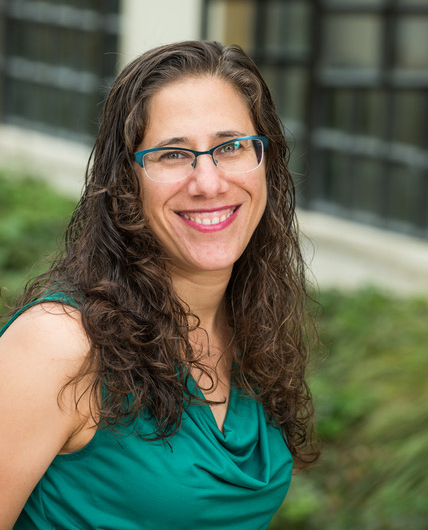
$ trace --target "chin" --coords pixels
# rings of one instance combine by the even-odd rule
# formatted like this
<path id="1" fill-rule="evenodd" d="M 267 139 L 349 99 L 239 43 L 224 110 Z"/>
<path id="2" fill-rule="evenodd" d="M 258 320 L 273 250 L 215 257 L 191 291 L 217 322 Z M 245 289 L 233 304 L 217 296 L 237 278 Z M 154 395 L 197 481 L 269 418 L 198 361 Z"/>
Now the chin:
<path id="1" fill-rule="evenodd" d="M 232 259 L 216 259 L 214 256 L 213 259 L 209 259 L 193 260 L 188 262 L 188 265 L 195 270 L 201 272 L 230 271 L 232 270 L 234 263 L 238 260 Z"/>

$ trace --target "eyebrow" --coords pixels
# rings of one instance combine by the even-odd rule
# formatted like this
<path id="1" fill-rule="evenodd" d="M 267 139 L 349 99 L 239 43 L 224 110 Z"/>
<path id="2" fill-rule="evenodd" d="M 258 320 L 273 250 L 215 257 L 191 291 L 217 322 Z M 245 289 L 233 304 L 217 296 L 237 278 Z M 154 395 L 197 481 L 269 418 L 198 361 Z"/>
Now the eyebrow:
<path id="1" fill-rule="evenodd" d="M 215 137 L 220 139 L 227 138 L 236 138 L 240 137 L 247 136 L 247 134 L 239 131 L 233 130 L 228 130 L 224 131 L 219 131 L 215 136 Z"/>
<path id="2" fill-rule="evenodd" d="M 162 147 L 180 145 L 188 142 L 188 139 L 185 137 L 173 137 L 164 140 L 160 142 L 154 146 L 155 148 Z"/>
<path id="3" fill-rule="evenodd" d="M 171 137 L 163 140 L 154 146 L 154 148 L 164 147 L 169 146 L 179 146 L 190 142 L 189 138 L 185 137 Z M 212 137 L 215 139 L 224 139 L 231 138 L 231 139 L 240 137 L 248 135 L 240 131 L 232 130 L 226 130 L 224 131 L 219 131 Z"/>

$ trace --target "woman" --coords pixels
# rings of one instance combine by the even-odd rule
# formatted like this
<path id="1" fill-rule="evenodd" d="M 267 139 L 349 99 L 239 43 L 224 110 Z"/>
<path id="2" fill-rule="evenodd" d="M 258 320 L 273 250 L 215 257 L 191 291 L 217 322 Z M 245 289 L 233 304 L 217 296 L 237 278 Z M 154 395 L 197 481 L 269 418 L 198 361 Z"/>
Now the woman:
<path id="1" fill-rule="evenodd" d="M 1 512 L 0 529 L 90 528 L 115 529 L 258 529 L 265 528 L 285 496 L 290 482 L 292 461 L 301 466 L 317 457 L 310 449 L 311 400 L 304 377 L 307 354 L 303 338 L 305 294 L 304 274 L 294 217 L 294 189 L 287 167 L 287 149 L 282 129 L 267 87 L 253 62 L 238 47 L 206 42 L 185 42 L 157 48 L 138 57 L 118 76 L 107 99 L 84 193 L 67 230 L 65 250 L 49 272 L 34 282 L 0 339 L 1 378 L 0 409 L 2 420 L 0 483 Z"/>

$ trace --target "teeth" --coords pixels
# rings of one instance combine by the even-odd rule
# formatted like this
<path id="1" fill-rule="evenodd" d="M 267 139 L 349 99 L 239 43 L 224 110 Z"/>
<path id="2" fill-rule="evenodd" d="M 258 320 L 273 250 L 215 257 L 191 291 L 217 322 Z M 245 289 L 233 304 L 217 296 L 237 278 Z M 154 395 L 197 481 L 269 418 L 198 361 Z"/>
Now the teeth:
<path id="1" fill-rule="evenodd" d="M 202 218 L 204 219 L 190 217 L 188 214 L 182 214 L 182 215 L 185 219 L 190 220 L 198 224 L 203 225 L 215 225 L 225 221 L 225 220 L 233 214 L 235 210 L 231 210 L 228 214 L 224 214 L 219 218 L 220 217 L 215 217 L 212 219 L 206 218 Z"/>

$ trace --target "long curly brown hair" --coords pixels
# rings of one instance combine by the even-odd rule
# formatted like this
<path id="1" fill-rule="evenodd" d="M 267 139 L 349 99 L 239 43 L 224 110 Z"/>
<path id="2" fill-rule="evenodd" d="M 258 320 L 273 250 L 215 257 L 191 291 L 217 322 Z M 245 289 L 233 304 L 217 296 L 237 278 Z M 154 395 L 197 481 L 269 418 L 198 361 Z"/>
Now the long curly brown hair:
<path id="1" fill-rule="evenodd" d="M 150 99 L 161 87 L 185 77 L 213 76 L 230 82 L 247 101 L 257 134 L 269 136 L 266 163 L 268 197 L 266 210 L 246 249 L 235 265 L 226 292 L 226 304 L 236 347 L 233 376 L 236 385 L 262 402 L 268 418 L 282 429 L 296 463 L 302 465 L 317 458 L 310 443 L 313 418 L 312 399 L 305 380 L 305 370 L 308 363 L 305 274 L 295 218 L 295 189 L 287 166 L 289 153 L 282 126 L 267 86 L 253 61 L 237 46 L 223 46 L 216 42 L 190 41 L 158 47 L 136 58 L 117 77 L 106 100 L 98 136 L 88 166 L 84 192 L 67 229 L 64 249 L 49 271 L 34 281 L 25 294 L 22 305 L 38 298 L 48 289 L 59 289 L 79 301 L 83 325 L 91 345 L 91 352 L 78 377 L 91 374 L 93 380 L 92 391 L 103 386 L 103 402 L 97 417 L 98 426 L 114 427 L 122 422 L 132 422 L 142 410 L 154 419 L 156 427 L 153 438 L 167 438 L 179 429 L 183 409 L 193 397 L 187 388 L 189 368 L 192 364 L 206 370 L 198 361 L 189 341 L 189 308 L 177 296 L 167 272 L 168 260 L 143 217 L 140 182 L 133 167 L 133 154 L 144 137 Z"/>

